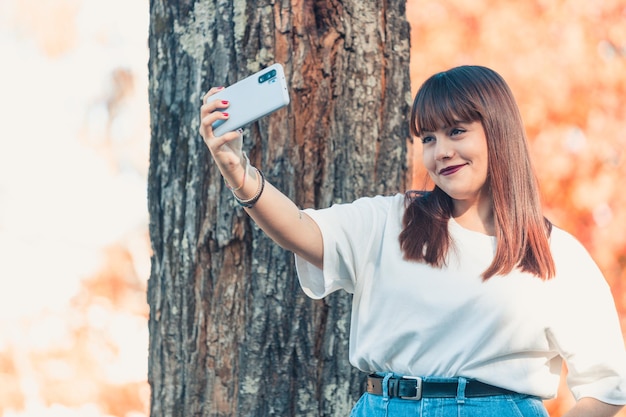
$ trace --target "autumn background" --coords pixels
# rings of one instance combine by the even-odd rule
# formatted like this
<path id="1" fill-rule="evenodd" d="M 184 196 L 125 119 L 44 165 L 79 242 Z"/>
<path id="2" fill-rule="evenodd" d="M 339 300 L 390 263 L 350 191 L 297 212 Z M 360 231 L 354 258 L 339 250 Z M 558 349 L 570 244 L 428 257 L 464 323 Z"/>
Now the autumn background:
<path id="1" fill-rule="evenodd" d="M 74 417 L 140 417 L 148 415 L 146 295 L 150 252 L 147 233 L 146 183 L 150 134 L 147 95 L 147 66 L 148 0 L 0 0 L 0 121 L 0 416 Z M 624 121 L 626 117 L 626 0 L 499 0 L 409 0 L 407 12 L 412 28 L 411 76 L 413 93 L 425 78 L 437 71 L 464 63 L 486 64 L 501 73 L 513 88 L 525 119 L 547 214 L 552 221 L 577 236 L 597 260 L 612 288 L 622 323 L 626 327 L 626 204 L 622 181 L 626 177 Z M 547 403 L 552 415 L 560 415 L 572 399 L 565 390 L 560 400 Z M 415 187 L 424 184 L 424 174 L 419 168 L 419 145 L 413 149 Z"/>

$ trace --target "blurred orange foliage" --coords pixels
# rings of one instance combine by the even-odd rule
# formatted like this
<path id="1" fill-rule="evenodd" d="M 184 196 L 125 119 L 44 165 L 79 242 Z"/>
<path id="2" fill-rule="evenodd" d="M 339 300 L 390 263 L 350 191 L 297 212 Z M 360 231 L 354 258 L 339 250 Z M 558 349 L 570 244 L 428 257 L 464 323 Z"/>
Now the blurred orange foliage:
<path id="1" fill-rule="evenodd" d="M 10 411 L 14 413 L 24 410 L 31 413 L 40 407 L 41 415 L 62 416 L 92 415 L 121 416 L 145 416 L 148 408 L 149 394 L 145 371 L 147 360 L 147 351 L 137 358 L 133 344 L 147 346 L 146 327 L 148 312 L 145 295 L 145 281 L 138 277 L 133 264 L 132 254 L 121 244 L 107 248 L 102 261 L 102 269 L 94 276 L 83 281 L 81 289 L 65 310 L 53 312 L 46 310 L 18 324 L 26 333 L 20 338 L 11 338 L 12 345 L 0 353 L 0 416 Z M 66 411 L 50 412 L 54 407 L 61 408 Z"/>
<path id="2" fill-rule="evenodd" d="M 413 91 L 431 74 L 462 64 L 485 65 L 498 71 L 508 82 L 517 98 L 527 129 L 536 170 L 542 191 L 545 213 L 552 222 L 574 234 L 589 250 L 605 274 L 614 294 L 623 329 L 626 329 L 626 232 L 626 194 L 619 191 L 621 182 L 626 176 L 624 122 L 626 118 L 626 3 L 622 0 L 606 0 L 595 2 L 583 0 L 529 0 L 516 2 L 493 0 L 408 0 L 407 13 L 412 28 L 411 75 Z M 563 385 L 557 400 L 546 402 L 552 416 L 561 415 L 571 405 L 572 397 Z M 421 188 L 428 184 L 421 162 L 420 145 L 413 146 L 414 188 Z"/>

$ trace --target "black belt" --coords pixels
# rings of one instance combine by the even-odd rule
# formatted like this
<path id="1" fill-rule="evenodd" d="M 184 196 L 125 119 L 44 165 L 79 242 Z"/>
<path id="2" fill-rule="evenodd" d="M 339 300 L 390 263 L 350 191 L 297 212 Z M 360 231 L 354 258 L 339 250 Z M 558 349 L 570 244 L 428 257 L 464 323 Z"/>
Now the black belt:
<path id="1" fill-rule="evenodd" d="M 388 379 L 388 396 L 406 399 L 418 400 L 422 398 L 453 398 L 457 396 L 458 390 L 458 382 L 428 382 L 416 377 L 410 377 L 398 378 L 394 377 Z M 515 394 L 515 392 L 473 380 L 467 380 L 464 392 L 465 397 L 479 397 L 500 395 Z M 383 395 L 383 377 L 373 374 L 368 376 L 367 381 L 367 393 L 378 395 Z"/>

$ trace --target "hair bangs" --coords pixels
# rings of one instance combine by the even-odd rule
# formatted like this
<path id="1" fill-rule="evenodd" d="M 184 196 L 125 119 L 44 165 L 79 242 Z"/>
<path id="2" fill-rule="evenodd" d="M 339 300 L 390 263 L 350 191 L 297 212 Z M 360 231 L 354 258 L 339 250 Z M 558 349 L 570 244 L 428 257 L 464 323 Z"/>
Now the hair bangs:
<path id="1" fill-rule="evenodd" d="M 455 125 L 461 122 L 468 123 L 481 120 L 481 116 L 472 99 L 470 92 L 460 83 L 448 74 L 444 72 L 435 75 L 426 81 L 418 92 L 415 98 L 411 115 L 411 133 L 419 138 L 425 132 L 432 132 Z"/>

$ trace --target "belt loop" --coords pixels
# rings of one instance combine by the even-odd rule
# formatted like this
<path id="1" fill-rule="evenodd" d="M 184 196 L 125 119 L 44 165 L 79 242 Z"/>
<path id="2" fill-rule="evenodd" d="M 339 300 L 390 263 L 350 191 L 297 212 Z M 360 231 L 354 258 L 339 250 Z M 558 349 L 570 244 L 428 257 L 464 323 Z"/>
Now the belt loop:
<path id="1" fill-rule="evenodd" d="M 390 379 L 393 375 L 393 373 L 387 373 L 384 378 L 382 382 L 382 392 L 384 401 L 389 401 L 390 396 L 389 393 L 389 381 Z"/>
<path id="2" fill-rule="evenodd" d="M 458 377 L 457 394 L 457 404 L 464 404 L 466 398 L 465 394 L 465 390 L 467 382 L 467 379 L 462 377 Z"/>

